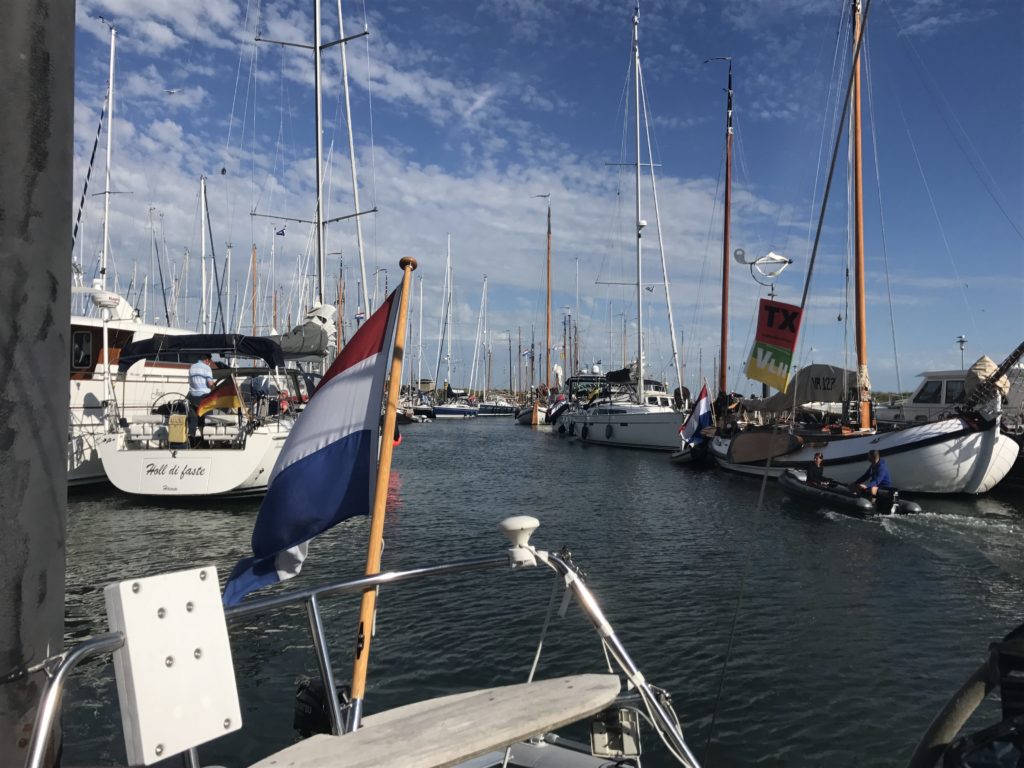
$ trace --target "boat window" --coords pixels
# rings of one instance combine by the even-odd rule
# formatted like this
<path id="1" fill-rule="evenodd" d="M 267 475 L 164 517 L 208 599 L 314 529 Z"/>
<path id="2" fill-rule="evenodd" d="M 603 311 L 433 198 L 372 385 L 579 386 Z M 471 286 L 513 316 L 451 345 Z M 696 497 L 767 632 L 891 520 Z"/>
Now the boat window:
<path id="1" fill-rule="evenodd" d="M 948 380 L 946 383 L 945 404 L 952 404 L 963 403 L 965 398 L 965 382 L 962 380 Z"/>
<path id="2" fill-rule="evenodd" d="M 71 365 L 72 369 L 84 370 L 92 368 L 92 334 L 88 331 L 77 331 L 73 333 L 71 349 Z"/>
<path id="3" fill-rule="evenodd" d="M 932 403 L 937 404 L 941 402 L 942 381 L 926 381 L 918 393 L 914 398 L 913 402 L 928 404 Z"/>

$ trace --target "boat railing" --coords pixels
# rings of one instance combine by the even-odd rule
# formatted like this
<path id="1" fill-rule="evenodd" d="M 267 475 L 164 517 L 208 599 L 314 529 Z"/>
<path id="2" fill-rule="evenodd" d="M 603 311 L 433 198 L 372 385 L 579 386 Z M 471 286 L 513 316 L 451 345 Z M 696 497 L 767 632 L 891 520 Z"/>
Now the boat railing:
<path id="1" fill-rule="evenodd" d="M 338 693 L 320 605 L 324 599 L 360 593 L 383 586 L 441 576 L 500 568 L 519 570 L 541 564 L 548 566 L 565 584 L 566 590 L 572 593 L 599 636 L 605 649 L 634 688 L 647 711 L 648 719 L 671 753 L 685 766 L 697 766 L 698 762 L 685 741 L 668 693 L 648 682 L 635 664 L 606 618 L 567 550 L 557 554 L 536 549 L 524 541 L 499 554 L 467 559 L 444 564 L 382 573 L 347 581 L 289 591 L 250 600 L 224 610 L 225 621 L 230 624 L 277 609 L 300 606 L 304 608 L 324 691 L 332 736 L 343 735 L 348 727 Z M 69 675 L 86 659 L 116 652 L 124 646 L 126 639 L 122 632 L 116 631 L 90 637 L 38 666 L 47 674 L 29 747 L 26 768 L 42 768 L 61 709 L 64 688 Z M 187 768 L 199 768 L 198 752 L 194 748 L 183 754 Z"/>

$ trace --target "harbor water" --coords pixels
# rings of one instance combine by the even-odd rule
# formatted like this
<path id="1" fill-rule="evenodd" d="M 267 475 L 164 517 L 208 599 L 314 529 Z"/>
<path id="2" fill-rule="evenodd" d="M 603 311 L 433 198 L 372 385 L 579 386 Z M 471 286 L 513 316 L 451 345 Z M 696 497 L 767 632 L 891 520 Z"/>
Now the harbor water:
<path id="1" fill-rule="evenodd" d="M 887 766 L 904 764 L 937 710 L 985 657 L 988 644 L 1024 621 L 1024 493 L 1007 488 L 979 498 L 921 498 L 923 515 L 860 520 L 788 500 L 774 482 L 751 478 L 672 465 L 665 454 L 593 447 L 497 418 L 403 426 L 403 443 L 395 450 L 383 561 L 386 571 L 497 553 L 506 545 L 495 526 L 508 515 L 530 514 L 542 521 L 532 543 L 549 550 L 568 546 L 625 645 L 649 681 L 669 691 L 694 752 L 709 766 Z M 491 571 L 381 588 L 365 712 L 475 687 L 523 682 L 528 674 L 553 589 L 546 568 L 528 572 Z M 259 502 L 170 503 L 139 501 L 105 489 L 71 496 L 67 529 L 67 639 L 72 642 L 105 630 L 102 587 L 113 581 L 213 563 L 223 579 L 247 549 Z M 204 764 L 245 765 L 293 741 L 292 710 L 298 681 L 317 674 L 305 614 L 293 609 L 231 628 L 244 728 L 200 750 Z M 64 707 L 65 763 L 99 765 L 125 763 L 111 664 L 92 662 L 74 678 Z M 303 573 L 286 588 L 358 577 L 364 563 L 368 521 L 360 516 L 315 540 Z M 600 642 L 575 609 L 554 619 L 539 666 L 539 677 L 602 669 Z M 340 598 L 324 605 L 338 680 L 349 678 L 359 598 Z M 645 754 L 645 765 L 668 765 L 668 757 L 656 748 Z M 978 724 L 998 719 L 991 704 L 977 715 Z"/>

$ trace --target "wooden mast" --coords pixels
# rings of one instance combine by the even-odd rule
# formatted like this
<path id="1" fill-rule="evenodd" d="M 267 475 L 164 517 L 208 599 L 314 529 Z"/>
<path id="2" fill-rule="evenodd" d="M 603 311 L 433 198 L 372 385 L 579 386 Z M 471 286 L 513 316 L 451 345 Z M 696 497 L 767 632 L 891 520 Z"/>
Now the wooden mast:
<path id="1" fill-rule="evenodd" d="M 728 323 L 730 256 L 731 192 L 731 176 L 733 131 L 733 96 L 732 59 L 726 56 L 728 63 L 727 112 L 725 177 L 723 244 L 723 263 L 721 302 L 720 359 L 718 382 L 720 393 L 728 393 L 727 375 L 728 371 Z"/>
<path id="2" fill-rule="evenodd" d="M 369 537 L 367 560 L 365 574 L 369 576 L 380 572 L 385 512 L 393 449 L 397 407 L 400 392 L 410 289 L 413 270 L 418 266 L 416 260 L 405 256 L 400 262 L 403 273 L 400 301 L 381 437 Z M 350 730 L 356 730 L 360 725 L 371 641 L 377 594 L 374 587 L 363 592 L 358 628 L 351 689 L 352 697 Z"/>
<path id="3" fill-rule="evenodd" d="M 855 327 L 858 365 L 857 380 L 859 403 L 859 422 L 862 429 L 871 428 L 871 398 L 867 362 L 866 305 L 863 225 L 862 178 L 861 92 L 860 65 L 861 5 L 860 0 L 852 0 L 853 32 L 852 38 L 855 52 L 852 98 L 852 126 L 854 174 L 854 240 L 856 320 Z"/>

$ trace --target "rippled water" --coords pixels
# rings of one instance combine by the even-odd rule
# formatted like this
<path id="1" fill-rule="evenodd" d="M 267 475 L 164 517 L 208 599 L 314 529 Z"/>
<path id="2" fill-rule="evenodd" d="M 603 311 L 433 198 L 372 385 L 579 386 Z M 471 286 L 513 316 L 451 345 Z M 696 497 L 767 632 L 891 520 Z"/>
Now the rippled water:
<path id="1" fill-rule="evenodd" d="M 624 643 L 650 681 L 671 691 L 691 745 L 703 756 L 715 710 L 717 717 L 706 766 L 884 766 L 903 764 L 936 711 L 983 658 L 988 645 L 1024 619 L 1024 499 L 1011 489 L 979 499 L 923 499 L 924 515 L 864 521 L 791 502 L 772 484 L 759 508 L 760 480 L 673 466 L 664 455 L 587 446 L 496 419 L 409 425 L 395 454 L 384 560 L 386 570 L 495 553 L 504 545 L 494 526 L 507 515 L 529 513 L 542 520 L 533 542 L 548 550 L 569 545 Z M 521 682 L 528 672 L 552 587 L 546 574 L 490 572 L 382 589 L 366 712 L 475 686 Z M 68 526 L 67 632 L 71 640 L 104 630 L 102 586 L 110 581 L 213 562 L 224 576 L 245 552 L 259 502 L 198 506 L 143 506 L 111 491 L 72 498 Z M 232 631 L 245 729 L 202 750 L 205 761 L 243 765 L 292 741 L 291 719 L 296 680 L 317 673 L 303 616 L 293 612 L 288 629 L 255 620 Z M 116 708 L 89 701 L 96 695 L 114 698 L 110 666 L 96 663 L 73 682 L 65 717 L 68 762 L 124 762 Z M 345 523 L 316 541 L 297 586 L 358 576 L 365 556 L 366 518 Z M 548 676 L 600 669 L 601 647 L 575 610 L 552 627 L 538 674 Z M 347 680 L 358 601 L 344 599 L 328 604 L 325 612 L 339 676 Z M 653 749 L 644 764 L 665 764 L 665 754 Z M 720 678 L 736 614 L 730 662 Z"/>

